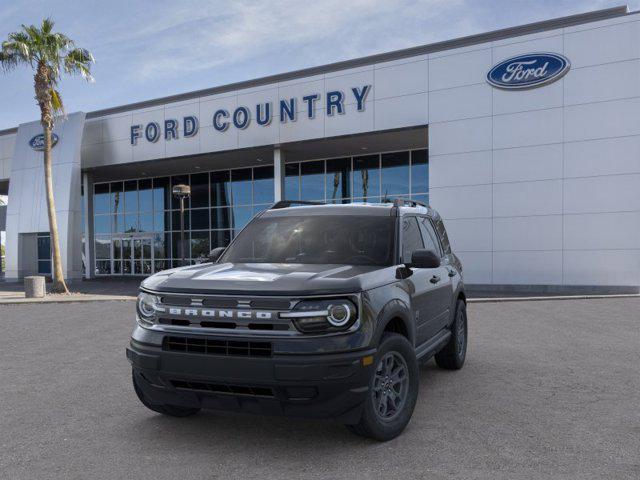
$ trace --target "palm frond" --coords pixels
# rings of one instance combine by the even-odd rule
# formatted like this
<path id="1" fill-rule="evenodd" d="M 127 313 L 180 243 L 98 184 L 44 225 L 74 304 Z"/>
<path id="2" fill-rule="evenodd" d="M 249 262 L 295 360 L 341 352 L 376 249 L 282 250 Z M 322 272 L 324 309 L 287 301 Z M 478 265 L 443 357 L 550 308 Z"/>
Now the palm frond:
<path id="1" fill-rule="evenodd" d="M 55 88 L 51 88 L 50 91 L 51 103 L 55 114 L 64 114 L 64 106 L 61 97 L 59 93 Z"/>
<path id="2" fill-rule="evenodd" d="M 95 62 L 93 55 L 88 50 L 80 48 L 75 48 L 67 53 L 64 59 L 64 68 L 67 73 L 72 74 L 79 74 L 88 81 L 93 81 L 93 78 L 91 74 L 91 64 Z"/>

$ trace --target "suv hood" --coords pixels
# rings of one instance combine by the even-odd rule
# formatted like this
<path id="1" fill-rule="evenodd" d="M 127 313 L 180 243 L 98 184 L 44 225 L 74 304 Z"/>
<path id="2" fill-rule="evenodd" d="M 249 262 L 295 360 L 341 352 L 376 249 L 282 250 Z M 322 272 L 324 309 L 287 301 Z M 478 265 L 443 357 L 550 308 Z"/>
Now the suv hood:
<path id="1" fill-rule="evenodd" d="M 366 290 L 395 281 L 395 267 L 303 264 L 235 263 L 223 263 L 221 264 L 204 264 L 179 268 L 160 272 L 144 280 L 140 287 L 162 292 L 189 293 L 279 295 L 315 295 L 353 293 Z"/>

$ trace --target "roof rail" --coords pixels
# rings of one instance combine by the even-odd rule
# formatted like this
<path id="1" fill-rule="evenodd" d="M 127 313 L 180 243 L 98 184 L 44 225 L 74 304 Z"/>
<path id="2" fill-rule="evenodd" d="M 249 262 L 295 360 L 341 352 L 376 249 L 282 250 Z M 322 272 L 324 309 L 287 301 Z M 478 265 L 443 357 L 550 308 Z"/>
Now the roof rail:
<path id="1" fill-rule="evenodd" d="M 296 205 L 326 205 L 325 203 L 321 202 L 310 201 L 294 200 L 282 200 L 273 204 L 269 209 L 276 209 L 287 208 Z"/>
<path id="2" fill-rule="evenodd" d="M 421 206 L 426 208 L 430 208 L 430 206 L 422 202 L 404 197 L 384 197 L 381 203 L 392 203 L 395 207 L 407 206 L 414 207 Z"/>

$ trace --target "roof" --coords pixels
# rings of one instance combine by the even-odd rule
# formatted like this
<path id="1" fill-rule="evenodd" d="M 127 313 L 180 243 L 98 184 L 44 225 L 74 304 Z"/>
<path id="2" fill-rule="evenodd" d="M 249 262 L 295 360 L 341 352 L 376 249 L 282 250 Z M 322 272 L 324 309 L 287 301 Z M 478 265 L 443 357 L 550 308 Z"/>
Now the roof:
<path id="1" fill-rule="evenodd" d="M 314 205 L 304 204 L 296 206 L 284 207 L 276 207 L 265 211 L 263 216 L 274 217 L 302 216 L 311 215 L 344 215 L 367 216 L 395 216 L 398 208 L 403 213 L 417 213 L 435 216 L 438 214 L 430 207 L 422 206 L 412 206 L 406 205 L 398 206 L 391 202 L 385 203 L 364 203 L 355 202 L 343 204 L 320 204 Z"/>
<path id="2" fill-rule="evenodd" d="M 193 99 L 199 97 L 259 86 L 326 73 L 421 55 L 514 37 L 581 24 L 604 20 L 630 14 L 626 5 L 609 8 L 501 29 L 439 42 L 328 64 L 229 84 L 221 86 L 173 95 L 95 111 L 87 113 L 86 119 L 99 117 L 144 108 Z M 16 127 L 0 131 L 0 135 L 12 133 L 18 130 Z"/>

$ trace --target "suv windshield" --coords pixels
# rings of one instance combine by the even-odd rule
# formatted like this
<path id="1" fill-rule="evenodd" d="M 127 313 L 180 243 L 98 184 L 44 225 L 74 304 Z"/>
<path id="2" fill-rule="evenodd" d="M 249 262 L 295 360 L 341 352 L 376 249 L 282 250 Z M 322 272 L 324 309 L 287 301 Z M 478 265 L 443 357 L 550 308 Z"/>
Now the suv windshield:
<path id="1" fill-rule="evenodd" d="M 310 216 L 265 217 L 256 219 L 249 223 L 221 258 L 219 262 L 256 263 L 292 263 L 325 264 L 367 265 L 387 266 L 394 263 L 394 235 L 395 217 L 381 216 L 321 215 Z"/>

